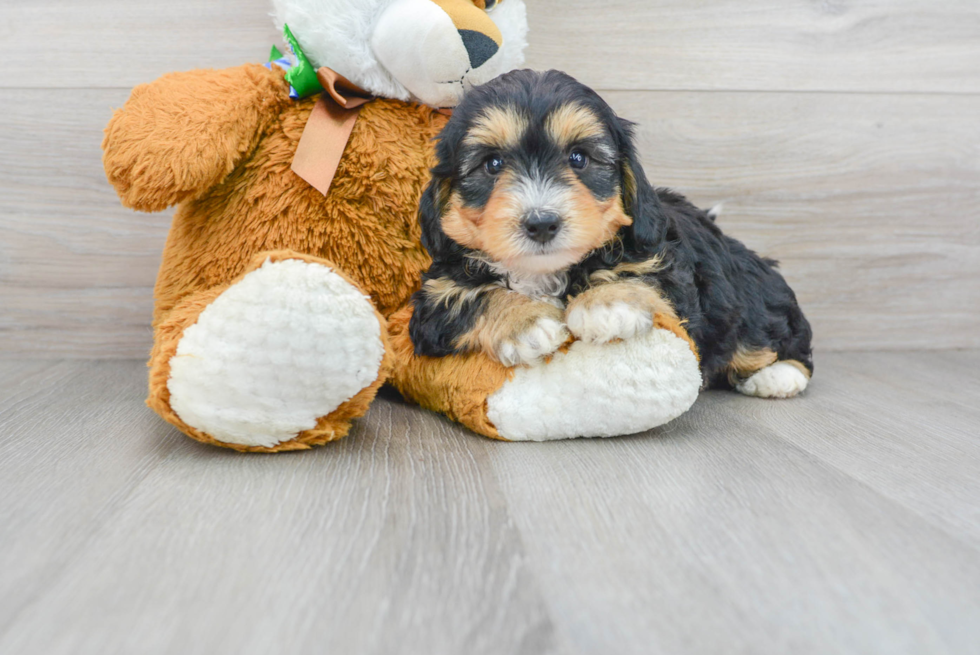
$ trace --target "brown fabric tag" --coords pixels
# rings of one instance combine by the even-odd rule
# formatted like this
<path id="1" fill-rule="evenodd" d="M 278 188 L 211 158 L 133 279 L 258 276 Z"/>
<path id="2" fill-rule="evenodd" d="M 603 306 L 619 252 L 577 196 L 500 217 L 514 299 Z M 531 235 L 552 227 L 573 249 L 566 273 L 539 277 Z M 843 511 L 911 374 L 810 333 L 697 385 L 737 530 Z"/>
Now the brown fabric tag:
<path id="1" fill-rule="evenodd" d="M 305 127 L 296 151 L 291 168 L 295 173 L 325 196 L 329 190 L 362 106 L 374 98 L 369 94 L 332 69 L 324 67 L 317 70 L 317 76 L 325 91 L 317 101 Z M 451 116 L 452 109 L 438 109 L 439 112 Z"/>
<path id="2" fill-rule="evenodd" d="M 294 172 L 326 197 L 357 119 L 360 107 L 372 99 L 368 94 L 331 69 L 321 67 L 318 71 L 318 77 L 326 91 L 317 101 L 302 134 L 291 167 Z"/>
<path id="3" fill-rule="evenodd" d="M 318 100 L 309 118 L 298 146 L 291 167 L 294 172 L 326 197 L 359 114 L 359 108 L 345 109 L 324 94 Z"/>
<path id="4" fill-rule="evenodd" d="M 368 92 L 362 89 L 343 76 L 329 68 L 323 67 L 317 70 L 317 78 L 328 94 L 341 106 L 346 109 L 353 109 L 361 106 L 374 98 Z"/>

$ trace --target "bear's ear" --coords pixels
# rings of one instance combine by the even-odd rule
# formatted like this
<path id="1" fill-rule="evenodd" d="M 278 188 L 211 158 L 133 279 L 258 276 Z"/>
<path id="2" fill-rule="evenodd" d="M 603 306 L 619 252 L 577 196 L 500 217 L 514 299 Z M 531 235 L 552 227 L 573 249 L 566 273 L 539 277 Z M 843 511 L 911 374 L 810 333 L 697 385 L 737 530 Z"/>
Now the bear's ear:
<path id="1" fill-rule="evenodd" d="M 632 225 L 626 228 L 627 239 L 633 242 L 625 244 L 628 248 L 639 251 L 659 251 L 666 236 L 667 222 L 665 213 L 655 190 L 647 179 L 638 157 L 634 141 L 634 128 L 631 122 L 615 117 L 612 122 L 612 130 L 620 155 L 621 192 L 624 210 L 633 220 Z"/>
<path id="2" fill-rule="evenodd" d="M 448 201 L 450 186 L 450 180 L 439 175 L 433 169 L 433 176 L 422 195 L 419 207 L 419 219 L 421 230 L 421 242 L 433 260 L 438 260 L 447 255 L 452 243 L 443 230 L 442 225 L 442 216 Z"/>

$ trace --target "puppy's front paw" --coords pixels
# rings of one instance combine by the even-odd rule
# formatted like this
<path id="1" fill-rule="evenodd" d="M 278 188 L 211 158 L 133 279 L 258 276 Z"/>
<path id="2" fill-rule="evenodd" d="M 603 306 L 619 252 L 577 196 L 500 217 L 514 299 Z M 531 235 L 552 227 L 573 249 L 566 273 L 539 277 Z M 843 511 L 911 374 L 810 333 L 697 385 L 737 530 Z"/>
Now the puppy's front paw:
<path id="1" fill-rule="evenodd" d="M 493 351 L 496 357 L 504 366 L 532 365 L 537 363 L 544 357 L 557 351 L 569 338 L 569 332 L 560 321 L 547 317 L 540 317 L 530 327 L 500 342 Z"/>
<path id="2" fill-rule="evenodd" d="M 605 343 L 617 339 L 627 339 L 647 333 L 653 327 L 653 316 L 650 308 L 632 306 L 626 302 L 619 301 L 608 304 L 572 305 L 566 316 L 566 323 L 572 334 L 582 341 L 594 343 Z"/>

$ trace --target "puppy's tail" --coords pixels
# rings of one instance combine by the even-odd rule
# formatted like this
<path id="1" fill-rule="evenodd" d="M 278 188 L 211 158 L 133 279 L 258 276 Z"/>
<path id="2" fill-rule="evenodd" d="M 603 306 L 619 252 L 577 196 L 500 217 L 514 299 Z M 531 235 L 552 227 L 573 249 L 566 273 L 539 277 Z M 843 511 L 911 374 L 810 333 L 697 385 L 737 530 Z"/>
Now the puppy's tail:
<path id="1" fill-rule="evenodd" d="M 715 205 L 707 211 L 707 215 L 709 219 L 713 222 L 723 213 L 724 202 Z"/>

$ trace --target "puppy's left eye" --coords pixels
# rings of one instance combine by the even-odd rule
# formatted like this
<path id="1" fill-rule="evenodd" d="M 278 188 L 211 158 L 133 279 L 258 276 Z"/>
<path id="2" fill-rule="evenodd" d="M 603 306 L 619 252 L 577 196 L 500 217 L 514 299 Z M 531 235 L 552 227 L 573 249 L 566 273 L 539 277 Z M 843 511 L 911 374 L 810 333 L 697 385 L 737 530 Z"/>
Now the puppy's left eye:
<path id="1" fill-rule="evenodd" d="M 579 170 L 585 169 L 589 163 L 589 157 L 583 151 L 576 149 L 569 154 L 569 165 L 573 168 Z"/>
<path id="2" fill-rule="evenodd" d="M 486 159 L 484 166 L 487 173 L 493 176 L 498 175 L 504 169 L 504 161 L 500 155 L 492 155 Z"/>

